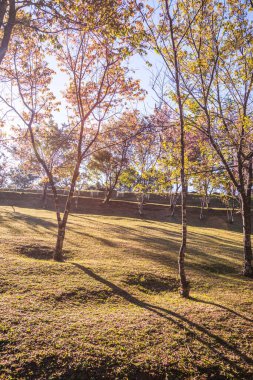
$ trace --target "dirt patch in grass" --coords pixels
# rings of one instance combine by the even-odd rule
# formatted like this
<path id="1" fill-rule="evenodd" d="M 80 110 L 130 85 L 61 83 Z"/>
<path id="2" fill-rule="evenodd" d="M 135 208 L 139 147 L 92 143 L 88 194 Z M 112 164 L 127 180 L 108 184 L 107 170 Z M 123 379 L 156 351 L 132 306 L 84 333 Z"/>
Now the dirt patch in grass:
<path id="1" fill-rule="evenodd" d="M 118 358 L 105 355 L 102 357 L 92 357 L 82 358 L 82 363 L 77 364 L 73 361 L 73 357 L 66 355 L 62 359 L 55 355 L 49 355 L 41 359 L 37 358 L 37 360 L 28 360 L 24 365 L 22 369 L 16 373 L 18 379 L 25 379 L 28 373 L 31 380 L 43 379 L 72 380 L 83 380 L 87 379 L 98 380 L 102 379 L 113 380 L 117 379 L 140 380 L 161 380 L 166 379 L 171 380 L 173 379 L 182 380 L 187 378 L 186 373 L 176 368 L 165 368 L 159 365 L 151 365 L 148 362 L 143 365 L 135 365 L 131 363 L 122 363 Z M 121 368 L 121 372 L 119 375 L 115 369 L 116 368 Z M 217 377 L 219 380 L 224 378 Z"/>
<path id="2" fill-rule="evenodd" d="M 69 301 L 81 303 L 86 302 L 92 302 L 102 303 L 111 298 L 114 294 L 112 290 L 101 289 L 97 290 L 89 290 L 83 287 L 78 287 L 78 288 L 67 291 L 59 292 L 61 293 L 51 295 L 44 297 L 45 300 L 49 300 L 57 302 L 65 302 Z"/>
<path id="3" fill-rule="evenodd" d="M 16 252 L 21 255 L 31 258 L 39 260 L 51 260 L 53 259 L 54 249 L 51 247 L 46 245 L 42 245 L 38 243 L 34 243 L 34 244 L 23 245 L 19 246 L 16 247 Z M 64 253 L 64 258 L 67 259 L 71 257 L 71 255 L 70 251 L 65 250 Z"/>
<path id="4" fill-rule="evenodd" d="M 37 244 L 35 243 L 36 244 L 32 244 L 24 245 L 16 247 L 16 250 L 18 254 L 31 258 L 37 259 L 40 260 L 51 260 L 53 257 L 54 250 L 50 247 L 49 246 Z"/>
<path id="5" fill-rule="evenodd" d="M 1 279 L 0 277 L 0 294 L 2 294 L 8 291 L 10 287 L 11 286 L 9 282 L 4 279 Z"/>
<path id="6" fill-rule="evenodd" d="M 139 290 L 145 292 L 158 293 L 166 291 L 175 291 L 178 289 L 179 285 L 179 281 L 175 278 L 166 276 L 163 277 L 159 276 L 149 273 L 131 273 L 129 274 L 128 274 L 125 281 L 124 282 L 129 285 L 137 286 Z"/>

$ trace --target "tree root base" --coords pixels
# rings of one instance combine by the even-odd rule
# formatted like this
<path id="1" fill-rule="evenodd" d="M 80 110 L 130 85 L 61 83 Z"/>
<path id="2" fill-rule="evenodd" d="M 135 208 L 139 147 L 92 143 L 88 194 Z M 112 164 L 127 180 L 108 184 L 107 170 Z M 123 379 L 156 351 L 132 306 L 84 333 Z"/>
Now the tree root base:
<path id="1" fill-rule="evenodd" d="M 59 262 L 64 262 L 64 261 L 63 257 L 54 256 L 53 259 L 54 261 Z"/>
<path id="2" fill-rule="evenodd" d="M 250 261 L 248 262 L 249 261 L 245 261 L 244 264 L 244 266 L 242 270 L 242 274 L 243 276 L 252 278 L 253 276 L 253 269 Z"/>
<path id="3" fill-rule="evenodd" d="M 180 289 L 180 293 L 181 297 L 186 298 L 190 298 L 190 289 L 188 288 L 186 289 Z"/>

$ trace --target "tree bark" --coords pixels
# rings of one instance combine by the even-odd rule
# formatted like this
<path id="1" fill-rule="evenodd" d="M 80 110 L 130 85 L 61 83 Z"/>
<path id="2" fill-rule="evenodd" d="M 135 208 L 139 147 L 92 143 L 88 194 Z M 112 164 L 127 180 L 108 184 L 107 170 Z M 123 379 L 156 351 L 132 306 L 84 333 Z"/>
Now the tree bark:
<path id="1" fill-rule="evenodd" d="M 204 218 L 204 202 L 203 198 L 201 198 L 201 202 L 200 213 L 200 217 L 199 215 L 200 220 L 203 220 Z"/>
<path id="2" fill-rule="evenodd" d="M 145 196 L 142 192 L 140 195 L 139 193 L 137 197 L 138 211 L 140 216 L 143 216 L 144 199 Z"/>
<path id="3" fill-rule="evenodd" d="M 60 261 L 60 262 L 64 261 L 63 254 L 63 247 L 65 235 L 66 227 L 70 210 L 73 197 L 75 189 L 77 179 L 79 175 L 79 169 L 81 162 L 82 161 L 79 161 L 76 166 L 71 182 L 70 190 L 68 196 L 65 206 L 65 208 L 62 220 L 58 221 L 58 231 L 57 238 L 54 255 L 54 260 L 56 261 Z"/>
<path id="4" fill-rule="evenodd" d="M 54 255 L 54 260 L 59 262 L 63 262 L 63 245 L 65 236 L 66 224 L 66 223 L 61 222 L 58 226 L 57 240 L 56 243 Z"/>
<path id="5" fill-rule="evenodd" d="M 44 209 L 48 208 L 47 207 L 47 197 L 48 183 L 45 183 L 43 190 L 42 203 Z"/>
<path id="6" fill-rule="evenodd" d="M 170 206 L 171 212 L 170 216 L 173 217 L 174 217 L 175 213 L 175 208 L 176 206 L 174 202 L 173 203 L 172 202 Z"/>
<path id="7" fill-rule="evenodd" d="M 189 293 L 190 289 L 189 284 L 186 278 L 185 267 L 185 258 L 187 238 L 187 213 L 186 209 L 187 201 L 188 183 L 185 174 L 185 131 L 184 118 L 183 103 L 181 94 L 180 77 L 180 68 L 179 63 L 176 43 L 176 39 L 174 35 L 174 30 L 173 19 L 170 13 L 170 6 L 168 0 L 166 0 L 165 4 L 169 23 L 171 41 L 173 53 L 175 81 L 176 87 L 177 102 L 179 110 L 180 130 L 180 160 L 181 168 L 180 172 L 181 186 L 181 197 L 182 231 L 182 235 L 181 246 L 179 252 L 178 259 L 178 263 L 180 282 L 181 286 L 180 293 L 183 297 L 189 297 Z"/>
<path id="8" fill-rule="evenodd" d="M 75 197 L 75 205 L 76 211 L 78 209 L 79 199 L 80 194 L 80 190 L 79 189 Z"/>
<path id="9" fill-rule="evenodd" d="M 110 201 L 113 194 L 113 190 L 109 189 L 111 190 L 107 190 L 106 193 L 105 197 L 103 201 L 103 204 L 109 204 Z"/>
<path id="10" fill-rule="evenodd" d="M 170 199 L 170 208 L 171 212 L 170 216 L 173 217 L 175 216 L 175 213 L 178 200 L 179 197 L 178 190 L 177 188 L 176 192 L 171 194 Z"/>
<path id="11" fill-rule="evenodd" d="M 189 284 L 186 277 L 185 268 L 185 255 L 186 251 L 187 235 L 187 221 L 186 202 L 186 198 L 187 190 L 185 184 L 185 178 L 184 167 L 182 167 L 181 172 L 181 178 L 182 190 L 181 197 L 182 225 L 182 234 L 181 247 L 180 247 L 178 260 L 179 272 L 181 287 L 180 294 L 184 297 L 189 297 Z M 184 155 L 184 150 L 182 150 L 181 154 Z M 184 163 L 184 158 L 180 157 L 183 161 Z"/>
<path id="12" fill-rule="evenodd" d="M 234 209 L 227 208 L 227 219 L 228 223 L 233 224 L 234 220 Z"/>
<path id="13" fill-rule="evenodd" d="M 252 261 L 252 256 L 251 235 L 251 197 L 243 197 L 241 198 L 242 204 L 242 213 L 243 229 L 243 233 L 244 255 L 244 260 L 243 271 L 242 271 L 244 276 L 252 276 L 253 274 Z"/>
<path id="14" fill-rule="evenodd" d="M 0 16 L 0 27 L 3 28 L 3 34 L 2 38 L 0 42 L 0 64 L 1 64 L 4 58 L 7 51 L 13 29 L 15 25 L 16 19 L 16 7 L 15 0 L 10 0 L 7 8 L 7 1 L 2 1 L 1 3 Z M 5 25 L 3 26 L 3 23 L 5 15 L 7 16 L 7 21 Z M 8 11 L 8 16 L 6 14 Z"/>

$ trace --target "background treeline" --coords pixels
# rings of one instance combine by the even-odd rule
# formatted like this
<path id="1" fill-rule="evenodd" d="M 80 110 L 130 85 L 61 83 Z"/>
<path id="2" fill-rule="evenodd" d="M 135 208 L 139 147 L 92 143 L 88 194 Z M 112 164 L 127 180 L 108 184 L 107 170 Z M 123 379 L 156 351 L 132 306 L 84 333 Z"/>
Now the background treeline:
<path id="1" fill-rule="evenodd" d="M 156 109 L 151 117 L 142 118 L 137 114 L 127 113 L 119 120 L 104 127 L 102 141 L 98 139 L 94 145 L 91 153 L 84 162 L 77 181 L 74 197 L 77 203 L 78 196 L 103 197 L 104 203 L 108 203 L 112 197 L 137 201 L 141 215 L 144 201 L 164 202 L 170 205 L 172 217 L 176 206 L 181 204 L 180 191 L 179 128 L 168 109 Z M 229 222 L 233 222 L 233 215 L 235 211 L 241 211 L 240 197 L 235 187 L 228 179 L 219 159 L 203 141 L 201 134 L 197 133 L 187 133 L 187 145 L 186 149 L 187 165 L 187 183 L 189 192 L 198 194 L 194 204 L 200 207 L 200 220 L 204 217 L 204 209 L 209 207 L 211 200 L 216 197 L 219 201 L 212 201 L 212 207 L 223 207 L 227 208 Z M 47 194 L 53 193 L 46 175 L 33 158 L 33 150 L 28 154 L 27 140 L 20 137 L 17 143 L 10 141 L 5 144 L 6 150 L 10 152 L 15 159 L 12 166 L 2 165 L 1 172 L 1 188 L 19 191 L 37 190 L 42 193 L 43 207 L 47 206 Z M 54 157 L 55 182 L 57 186 L 58 193 L 64 195 L 68 194 L 68 187 L 71 179 L 68 172 L 64 170 L 65 161 L 60 160 L 63 156 L 57 158 L 56 151 L 58 147 L 48 145 L 53 143 L 52 136 L 46 136 L 49 150 L 49 155 Z M 133 124 L 129 126 L 129 120 L 133 117 Z M 67 154 L 67 148 L 61 154 Z M 128 138 L 127 133 L 133 134 Z"/>

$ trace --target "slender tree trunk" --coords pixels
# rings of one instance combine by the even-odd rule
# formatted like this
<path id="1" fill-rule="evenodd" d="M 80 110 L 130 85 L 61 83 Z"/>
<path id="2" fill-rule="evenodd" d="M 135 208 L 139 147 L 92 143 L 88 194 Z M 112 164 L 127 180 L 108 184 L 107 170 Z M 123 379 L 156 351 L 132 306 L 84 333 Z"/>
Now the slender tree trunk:
<path id="1" fill-rule="evenodd" d="M 173 204 L 172 202 L 170 206 L 171 212 L 170 216 L 172 216 L 172 218 L 175 214 L 175 204 L 173 201 Z"/>
<path id="2" fill-rule="evenodd" d="M 180 172 L 181 184 L 181 202 L 182 224 L 182 235 L 181 246 L 179 251 L 178 262 L 180 281 L 181 287 L 180 294 L 184 297 L 189 297 L 189 290 L 190 292 L 189 284 L 186 278 L 185 267 L 185 258 L 187 238 L 187 210 L 186 212 L 187 201 L 188 183 L 185 174 L 185 134 L 184 115 L 182 98 L 181 94 L 180 77 L 180 69 L 177 50 L 176 41 L 174 34 L 174 30 L 173 19 L 170 13 L 170 7 L 169 2 L 170 1 L 166 0 L 165 4 L 169 23 L 171 40 L 173 52 L 175 81 L 176 87 L 177 102 L 179 110 L 180 128 L 180 160 L 181 168 Z"/>
<path id="3" fill-rule="evenodd" d="M 10 0 L 9 3 L 9 9 L 7 13 L 7 1 L 3 0 L 0 4 L 0 26 L 2 30 L 2 36 L 0 40 L 0 64 L 1 64 L 4 58 L 7 51 L 13 29 L 15 25 L 16 19 L 16 7 L 15 0 Z M 3 22 L 5 18 L 6 16 L 7 18 L 5 25 L 3 27 Z"/>
<path id="4" fill-rule="evenodd" d="M 47 207 L 47 197 L 48 183 L 45 183 L 43 190 L 42 201 L 43 208 L 46 209 Z"/>
<path id="5" fill-rule="evenodd" d="M 137 198 L 138 206 L 138 211 L 140 216 L 143 216 L 143 212 L 144 200 L 144 196 L 145 198 L 144 194 L 140 194 L 140 196 L 139 194 Z"/>
<path id="6" fill-rule="evenodd" d="M 181 197 L 182 225 L 182 234 L 181 247 L 180 247 L 178 260 L 179 272 L 181 287 L 181 289 L 180 294 L 184 297 L 189 297 L 189 284 L 186 277 L 185 268 L 185 260 L 187 237 L 187 211 L 186 213 L 187 189 L 185 183 L 185 178 L 184 165 L 183 163 L 181 170 L 181 180 L 182 188 Z M 181 159 L 184 164 L 184 143 L 183 146 L 181 150 Z"/>
<path id="7" fill-rule="evenodd" d="M 230 204 L 230 198 L 228 198 L 227 205 L 227 222 L 231 224 L 233 224 L 234 220 L 235 207 L 235 203 L 234 196 L 233 194 L 232 199 Z"/>
<path id="8" fill-rule="evenodd" d="M 234 209 L 230 209 L 228 206 L 227 211 L 227 219 L 228 223 L 233 224 L 234 220 Z"/>
<path id="9" fill-rule="evenodd" d="M 200 213 L 200 217 L 199 215 L 200 220 L 203 220 L 204 218 L 204 201 L 201 197 L 201 202 Z"/>
<path id="10" fill-rule="evenodd" d="M 79 189 L 75 197 L 75 207 L 77 211 L 78 208 L 79 198 L 80 194 L 80 190 Z"/>
<path id="11" fill-rule="evenodd" d="M 206 208 L 208 211 L 210 203 L 210 198 L 207 194 L 205 197 L 205 202 Z"/>
<path id="12" fill-rule="evenodd" d="M 179 195 L 178 196 L 178 192 L 175 192 L 177 193 L 171 195 L 170 200 L 170 208 L 171 212 L 170 216 L 173 217 L 174 217 L 177 204 Z"/>
<path id="13" fill-rule="evenodd" d="M 57 240 L 56 243 L 54 256 L 54 260 L 57 261 L 62 262 L 63 260 L 63 245 L 65 236 L 66 224 L 67 223 L 60 222 L 60 223 L 58 226 Z"/>
<path id="14" fill-rule="evenodd" d="M 110 201 L 113 194 L 113 190 L 111 189 L 110 189 L 106 191 L 106 193 L 105 197 L 103 201 L 104 204 L 109 204 Z"/>
<path id="15" fill-rule="evenodd" d="M 243 232 L 244 255 L 243 275 L 246 276 L 252 276 L 253 274 L 252 261 L 252 256 L 251 235 L 251 198 L 247 197 L 243 197 L 241 198 L 242 204 L 242 210 Z"/>
<path id="16" fill-rule="evenodd" d="M 58 231 L 57 238 L 54 255 L 54 260 L 56 261 L 60 261 L 60 262 L 64 260 L 63 255 L 63 247 L 65 236 L 66 227 L 70 210 L 71 204 L 74 194 L 76 182 L 79 174 L 79 169 L 81 161 L 76 165 L 76 166 L 72 179 L 70 188 L 69 192 L 65 206 L 65 208 L 62 220 L 58 221 Z"/>
<path id="17" fill-rule="evenodd" d="M 104 204 L 108 204 L 112 198 L 113 192 L 115 189 L 119 179 L 119 177 L 122 171 L 123 163 L 123 159 L 122 157 L 122 162 L 120 167 L 117 173 L 116 174 L 114 181 L 112 182 L 110 187 L 107 191 L 103 202 Z"/>

